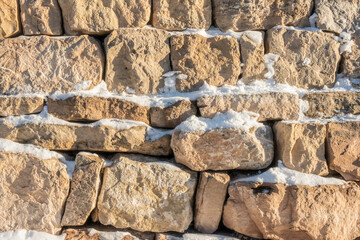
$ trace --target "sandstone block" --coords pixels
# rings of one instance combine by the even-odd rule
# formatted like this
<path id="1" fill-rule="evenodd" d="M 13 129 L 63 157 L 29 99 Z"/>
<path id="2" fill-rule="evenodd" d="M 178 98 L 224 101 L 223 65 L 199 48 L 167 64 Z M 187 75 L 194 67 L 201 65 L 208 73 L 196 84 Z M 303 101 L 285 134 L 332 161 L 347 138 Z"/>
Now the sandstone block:
<path id="1" fill-rule="evenodd" d="M 229 30 L 238 31 L 268 29 L 278 25 L 286 25 L 302 27 L 309 26 L 309 17 L 311 13 L 313 4 L 311 0 L 297 1 L 290 1 L 283 0 L 279 1 L 275 0 L 263 0 L 257 1 L 253 0 L 247 1 L 225 0 L 214 0 L 213 5 L 214 7 L 213 12 L 215 23 L 224 33 Z"/>
<path id="2" fill-rule="evenodd" d="M 36 113 L 38 113 L 42 111 L 45 100 L 41 97 L 31 96 L 27 97 L 9 96 L 0 96 L 0 116 L 3 117 L 11 116 L 24 115 Z"/>
<path id="3" fill-rule="evenodd" d="M 109 33 L 114 29 L 130 27 L 143 27 L 149 22 L 151 13 L 151 0 L 133 0 L 129 1 L 117 0 L 110 0 L 106 1 L 102 0 L 94 0 L 90 1 L 84 0 L 58 0 L 63 14 L 65 32 L 70 35 L 86 34 L 95 35 L 103 35 Z"/>
<path id="4" fill-rule="evenodd" d="M 316 88 L 320 89 L 325 86 L 329 87 L 333 87 L 336 80 L 337 66 L 339 65 L 340 57 L 339 48 L 341 44 L 332 38 L 332 34 L 292 29 L 282 27 L 278 28 L 274 28 L 268 31 L 267 43 L 269 52 L 279 56 L 278 61 L 274 63 L 274 67 L 275 73 L 274 78 L 277 83 L 286 83 L 301 88 Z M 322 58 L 322 62 L 318 60 Z"/>
<path id="5" fill-rule="evenodd" d="M 35 0 L 31 1 L 25 0 L 20 0 L 21 17 L 22 23 L 23 31 L 25 35 L 63 35 L 62 24 L 62 20 L 61 11 L 59 6 L 57 0 L 50 0 L 46 1 L 42 0 Z"/>
<path id="6" fill-rule="evenodd" d="M 231 38 L 223 36 L 218 36 L 211 38 L 207 38 L 197 34 L 191 35 L 179 35 L 171 37 L 171 58 L 172 66 L 174 71 L 179 71 L 183 74 L 187 75 L 187 79 L 176 79 L 176 89 L 182 92 L 186 92 L 198 90 L 204 83 L 215 86 L 221 86 L 225 84 L 231 85 L 235 85 L 237 82 L 241 72 L 240 61 L 240 51 L 238 42 L 236 38 Z"/>
<path id="7" fill-rule="evenodd" d="M 184 232 L 188 227 L 192 221 L 193 216 L 192 209 L 192 199 L 195 191 L 197 175 L 190 171 L 179 167 L 169 162 L 165 162 L 161 159 L 139 155 L 127 155 L 119 154 L 113 157 L 114 162 L 112 166 L 105 168 L 103 182 L 97 205 L 100 222 L 105 225 L 112 225 L 118 228 L 130 228 L 139 231 L 164 232 L 171 231 Z"/>
<path id="8" fill-rule="evenodd" d="M 104 61 L 102 50 L 99 42 L 93 38 L 87 36 L 56 38 L 45 36 L 37 36 L 35 37 L 16 38 L 0 40 L 0 64 L 2 67 L 0 70 L 0 94 L 48 93 L 58 90 L 63 92 L 82 89 L 86 90 L 100 83 L 102 76 Z"/>
<path id="9" fill-rule="evenodd" d="M 195 213 L 194 221 L 195 229 L 201 232 L 206 233 L 212 233 L 216 231 L 220 222 L 223 210 L 224 201 L 227 194 L 227 190 L 230 179 L 229 175 L 225 173 L 209 172 L 201 172 L 196 194 L 196 198 Z"/>
<path id="10" fill-rule="evenodd" d="M 342 60 L 341 65 L 342 71 L 345 75 L 346 76 L 352 78 L 360 78 L 360 56 L 359 58 L 360 50 L 360 38 L 356 38 L 354 41 L 355 44 L 351 47 L 351 52 L 349 52 L 345 51 L 342 55 Z"/>
<path id="11" fill-rule="evenodd" d="M 153 0 L 153 7 L 152 24 L 154 27 L 169 30 L 175 30 L 198 29 L 207 29 L 211 26 L 212 18 L 212 11 L 211 0 L 199 0 L 191 1 L 187 0 L 183 1 L 173 0 Z"/>
<path id="12" fill-rule="evenodd" d="M 119 92 L 123 92 L 129 89 L 129 88 L 139 94 L 158 93 L 160 88 L 164 87 L 163 74 L 171 70 L 170 63 L 170 51 L 169 40 L 170 34 L 162 30 L 146 29 L 121 29 L 112 32 L 105 40 L 105 45 L 107 56 L 107 65 L 106 80 L 109 90 L 116 90 Z"/>
<path id="13" fill-rule="evenodd" d="M 219 112 L 223 113 L 229 110 L 233 110 L 237 112 L 244 111 L 248 111 L 257 113 L 260 115 L 258 119 L 259 121 L 276 120 L 295 120 L 298 118 L 299 108 L 299 97 L 295 94 L 276 92 L 271 93 L 253 94 L 225 95 L 223 96 L 205 96 L 197 99 L 197 105 L 200 111 L 202 117 L 212 118 L 215 114 Z"/>
<path id="14" fill-rule="evenodd" d="M 0 39 L 3 38 L 9 37 L 20 34 L 21 30 L 20 17 L 20 9 L 19 9 L 17 0 L 0 0 L 0 10 L 1 8 L 0 15 Z"/>

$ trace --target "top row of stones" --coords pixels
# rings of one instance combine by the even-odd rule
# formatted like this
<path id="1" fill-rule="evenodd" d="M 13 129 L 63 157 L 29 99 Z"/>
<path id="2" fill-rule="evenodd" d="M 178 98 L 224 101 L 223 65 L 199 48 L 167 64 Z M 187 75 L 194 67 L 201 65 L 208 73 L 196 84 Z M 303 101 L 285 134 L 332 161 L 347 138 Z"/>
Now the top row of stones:
<path id="1" fill-rule="evenodd" d="M 68 35 L 88 34 L 93 35 L 104 35 L 115 29 L 127 27 L 131 28 L 144 26 L 150 24 L 154 27 L 167 30 L 204 29 L 209 29 L 212 23 L 223 31 L 266 30 L 278 25 L 288 25 L 300 27 L 307 27 L 311 25 L 309 19 L 315 4 L 315 14 L 316 26 L 320 29 L 337 33 L 357 31 L 360 20 L 360 0 L 305 0 L 301 1 L 293 0 L 168 0 L 134 0 L 128 1 L 118 0 L 0 0 L 0 38 L 15 36 L 21 33 L 21 21 L 24 35 L 62 35 L 64 31 Z"/>

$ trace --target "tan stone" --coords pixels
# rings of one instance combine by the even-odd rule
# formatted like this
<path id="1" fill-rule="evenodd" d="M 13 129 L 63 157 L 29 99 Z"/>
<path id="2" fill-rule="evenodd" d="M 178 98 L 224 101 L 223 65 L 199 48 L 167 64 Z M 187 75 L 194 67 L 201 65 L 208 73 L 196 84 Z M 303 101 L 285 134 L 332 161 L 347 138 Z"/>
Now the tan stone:
<path id="1" fill-rule="evenodd" d="M 359 201 L 360 191 L 359 185 L 353 182 L 343 185 L 322 185 L 313 187 L 300 185 L 290 186 L 286 186 L 283 184 L 267 184 L 238 182 L 229 186 L 229 197 L 224 208 L 223 222 L 225 226 L 236 231 L 255 238 L 284 240 L 291 239 L 302 240 L 319 239 L 323 240 L 354 239 L 360 235 Z"/>
<path id="2" fill-rule="evenodd" d="M 315 93 L 308 93 L 303 96 L 302 100 L 307 101 L 309 108 L 305 113 L 306 116 L 314 118 L 329 118 L 335 116 L 339 114 L 360 114 L 360 93 L 352 92 L 317 92 Z"/>
<path id="3" fill-rule="evenodd" d="M 0 96 L 0 116 L 3 117 L 11 116 L 24 115 L 29 114 L 38 113 L 42 111 L 45 100 L 41 97 L 36 97 L 28 96 L 30 97 L 4 96 Z"/>
<path id="4" fill-rule="evenodd" d="M 61 11 L 59 6 L 57 0 L 46 0 L 48 1 L 40 0 L 31 0 L 33 1 L 25 0 L 20 0 L 21 17 L 22 23 L 23 31 L 25 35 L 42 35 L 40 34 L 48 35 L 63 35 L 62 24 L 62 20 Z"/>
<path id="5" fill-rule="evenodd" d="M 360 181 L 360 130 L 360 122 L 346 122 L 344 123 L 329 123 L 327 133 L 327 155 L 330 169 L 334 170 L 342 175 L 343 178 L 347 180 L 353 180 Z"/>
<path id="6" fill-rule="evenodd" d="M 75 96 L 77 95 L 64 99 L 56 99 L 48 98 L 48 109 L 49 113 L 55 116 L 55 117 L 69 121 L 95 121 L 107 118 L 123 119 L 139 121 L 149 124 L 149 107 L 142 106 L 136 103 L 116 98 L 103 98 L 94 96 L 92 97 Z"/>
<path id="7" fill-rule="evenodd" d="M 354 41 L 354 45 L 351 48 L 351 52 L 349 52 L 345 51 L 342 55 L 341 67 L 343 72 L 345 76 L 352 78 L 360 78 L 360 56 L 359 58 L 360 52 L 360 38 L 356 38 Z"/>
<path id="8" fill-rule="evenodd" d="M 109 90 L 116 90 L 119 92 L 124 92 L 129 88 L 133 90 L 138 94 L 158 93 L 160 88 L 164 87 L 163 74 L 171 70 L 170 63 L 170 51 L 169 40 L 170 34 L 162 30 L 150 29 L 119 29 L 111 33 L 105 40 L 105 45 L 107 56 L 107 64 L 106 81 Z"/>
<path id="9" fill-rule="evenodd" d="M 130 228 L 139 231 L 164 232 L 171 231 L 184 232 L 189 226 L 193 219 L 192 206 L 192 200 L 196 185 L 197 174 L 173 164 L 157 158 L 139 155 L 128 155 L 118 154 L 112 159 L 114 162 L 112 166 L 105 168 L 103 182 L 98 201 L 99 219 L 102 224 L 107 225 L 112 225 L 118 228 Z"/>
<path id="10" fill-rule="evenodd" d="M 214 86 L 221 86 L 225 84 L 230 85 L 235 85 L 237 82 L 241 72 L 240 61 L 240 51 L 238 42 L 236 38 L 231 38 L 223 36 L 218 36 L 211 38 L 207 38 L 197 34 L 190 35 L 177 35 L 171 37 L 171 58 L 172 66 L 174 71 L 179 71 L 183 74 L 187 75 L 187 79 L 176 79 L 176 89 L 182 92 L 186 92 L 198 90 L 205 82 Z"/>
<path id="11" fill-rule="evenodd" d="M 254 112 L 260 114 L 258 121 L 277 120 L 295 120 L 298 118 L 299 108 L 299 97 L 295 94 L 276 92 L 271 93 L 253 94 L 227 95 L 223 96 L 205 96 L 197 99 L 197 105 L 200 111 L 201 116 L 204 117 L 211 118 L 218 112 L 224 113 L 231 109 L 237 112 L 246 111 Z"/>
<path id="12" fill-rule="evenodd" d="M 9 37 L 20 34 L 21 33 L 20 16 L 20 10 L 18 6 L 17 0 L 0 0 L 0 39 L 3 38 Z"/>
<path id="13" fill-rule="evenodd" d="M 226 0 L 213 0 L 213 12 L 215 23 L 221 30 L 225 32 L 228 30 L 238 31 L 251 30 L 268 29 L 278 25 L 286 25 L 302 27 L 309 26 L 309 17 L 311 13 L 313 4 L 311 0 L 298 1 L 276 0 L 252 0 L 248 1 Z"/>
<path id="14" fill-rule="evenodd" d="M 58 0 L 62 10 L 65 32 L 70 35 L 86 34 L 95 35 L 103 35 L 109 33 L 114 29 L 130 27 L 143 27 L 149 22 L 151 13 L 151 0 L 132 0 L 128 1 L 118 0 L 94 0 L 90 1 L 86 0 Z"/>
<path id="15" fill-rule="evenodd" d="M 316 88 L 320 89 L 325 86 L 329 87 L 333 87 L 335 83 L 337 70 L 340 60 L 340 53 L 339 51 L 340 43 L 333 39 L 333 35 L 328 33 L 315 32 L 311 31 L 299 30 L 279 27 L 281 28 L 274 28 L 268 31 L 267 44 L 269 52 L 279 56 L 279 60 L 274 65 L 275 72 L 274 77 L 276 83 L 286 83 L 301 88 Z"/>
<path id="16" fill-rule="evenodd" d="M 36 37 L 15 38 L 0 40 L 0 67 L 0 94 L 9 94 L 40 93 L 38 92 L 50 93 L 59 90 L 63 92 L 80 89 L 89 89 L 101 82 L 103 70 L 104 58 L 100 44 L 94 38 L 86 36 L 74 37 L 56 38 L 45 36 L 34 36 Z"/>
<path id="17" fill-rule="evenodd" d="M 197 114 L 197 108 L 195 104 L 190 101 L 183 100 L 185 101 L 179 101 L 172 105 L 164 108 L 160 107 L 152 107 L 150 110 L 150 115 L 151 125 L 155 127 L 168 128 L 174 128 L 182 122 L 186 120 L 188 118 L 192 116 Z"/>
<path id="18" fill-rule="evenodd" d="M 207 29 L 211 26 L 212 16 L 212 11 L 211 0 L 193 0 L 191 1 L 187 0 L 183 1 L 173 0 L 153 0 L 153 7 L 152 24 L 154 27 L 169 30 L 175 30 L 198 29 Z"/>
<path id="19" fill-rule="evenodd" d="M 201 232 L 206 233 L 212 233 L 216 231 L 220 222 L 223 210 L 224 201 L 227 194 L 227 190 L 230 179 L 229 175 L 225 173 L 211 172 L 201 172 L 196 194 L 196 198 L 195 213 L 194 221 L 195 229 Z"/>
<path id="20" fill-rule="evenodd" d="M 284 166 L 288 168 L 293 169 L 300 172 L 325 176 L 329 174 L 328 168 L 325 156 L 326 125 L 319 123 L 304 123 L 282 122 L 276 122 L 273 127 L 276 141 L 276 160 L 282 160 Z"/>

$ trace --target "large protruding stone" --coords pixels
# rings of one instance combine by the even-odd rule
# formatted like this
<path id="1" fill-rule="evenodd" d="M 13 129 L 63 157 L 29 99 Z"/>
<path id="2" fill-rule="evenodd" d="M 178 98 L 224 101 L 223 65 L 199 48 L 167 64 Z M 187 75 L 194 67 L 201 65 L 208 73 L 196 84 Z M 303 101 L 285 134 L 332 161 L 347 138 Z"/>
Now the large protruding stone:
<path id="1" fill-rule="evenodd" d="M 0 39 L 20 34 L 21 30 L 20 17 L 20 9 L 19 9 L 17 0 L 0 0 Z"/>
<path id="2" fill-rule="evenodd" d="M 130 228 L 140 231 L 163 232 L 171 231 L 184 232 L 189 226 L 193 219 L 192 206 L 192 201 L 196 185 L 197 174 L 169 162 L 165 162 L 161 159 L 139 155 L 130 155 L 118 154 L 111 160 L 115 161 L 111 167 L 105 168 L 103 182 L 97 205 L 99 219 L 102 224 L 107 225 L 112 225 L 118 228 Z"/>
<path id="3" fill-rule="evenodd" d="M 102 78 L 104 58 L 100 43 L 96 39 L 87 36 L 55 38 L 46 36 L 38 36 L 34 37 L 29 37 L 15 38 L 0 40 L 0 67 L 0 94 L 46 93 L 50 93 L 59 90 L 63 92 L 75 90 L 85 90 L 91 88 L 95 85 L 99 84 Z"/>
<path id="4" fill-rule="evenodd" d="M 275 72 L 274 77 L 276 83 L 286 83 L 301 88 L 316 88 L 320 89 L 325 86 L 329 87 L 333 87 L 335 83 L 337 70 L 340 60 L 340 53 L 339 51 L 340 43 L 333 39 L 333 35 L 328 33 L 316 32 L 283 27 L 275 27 L 267 32 L 268 36 L 267 39 L 268 51 L 273 54 L 278 55 L 279 59 L 274 64 L 274 68 Z M 322 58 L 322 62 L 318 60 Z"/>
<path id="5" fill-rule="evenodd" d="M 160 88 L 164 87 L 163 74 L 171 70 L 170 61 L 170 51 L 169 40 L 170 34 L 162 30 L 150 29 L 120 29 L 112 32 L 105 40 L 105 45 L 107 56 L 107 63 L 106 82 L 110 91 L 115 90 L 119 92 L 125 92 L 123 91 L 133 92 L 140 94 L 158 93 Z"/>
<path id="6" fill-rule="evenodd" d="M 357 38 L 355 38 L 354 43 L 355 44 L 351 46 L 350 53 L 349 51 L 345 51 L 342 56 L 342 60 L 341 64 L 342 72 L 343 72 L 345 76 L 352 78 L 360 78 L 360 56 L 359 58 L 360 52 L 360 37 Z"/>
<path id="7" fill-rule="evenodd" d="M 33 96 L 0 96 L 0 116 L 3 117 L 12 116 L 25 115 L 29 114 L 38 113 L 42 111 L 44 105 L 45 99 L 41 97 Z"/>

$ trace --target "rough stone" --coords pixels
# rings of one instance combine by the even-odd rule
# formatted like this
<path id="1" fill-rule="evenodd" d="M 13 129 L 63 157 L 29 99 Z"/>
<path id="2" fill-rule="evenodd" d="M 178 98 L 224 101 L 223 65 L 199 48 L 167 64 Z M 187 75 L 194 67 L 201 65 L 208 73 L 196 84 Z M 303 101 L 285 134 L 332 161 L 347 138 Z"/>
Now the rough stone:
<path id="1" fill-rule="evenodd" d="M 116 98 L 87 97 L 79 96 L 73 96 L 66 99 L 56 99 L 48 98 L 48 109 L 49 113 L 58 118 L 70 121 L 95 121 L 108 118 L 125 119 L 139 121 L 149 124 L 149 107 L 142 106 L 136 103 Z"/>
<path id="2" fill-rule="evenodd" d="M 326 125 L 319 123 L 304 123 L 282 122 L 278 122 L 274 124 L 273 129 L 275 134 L 276 144 L 276 153 L 275 155 L 277 160 L 282 160 L 284 166 L 288 168 L 293 169 L 300 172 L 325 176 L 329 174 L 328 168 L 325 156 Z"/>
<path id="3" fill-rule="evenodd" d="M 86 0 L 58 0 L 62 10 L 64 23 L 65 32 L 70 35 L 86 34 L 95 35 L 103 35 L 109 33 L 114 29 L 131 27 L 143 27 L 150 21 L 151 9 L 151 0 L 133 0 L 129 1 L 117 0 L 110 0 L 106 1 L 102 0 L 94 0 L 90 1 Z"/>
<path id="4" fill-rule="evenodd" d="M 225 173 L 213 172 L 201 172 L 196 194 L 196 198 L 195 213 L 194 221 L 195 229 L 201 232 L 206 233 L 212 233 L 216 231 L 220 222 L 223 210 L 224 201 L 227 194 L 227 190 L 230 179 L 229 175 Z"/>
<path id="5" fill-rule="evenodd" d="M 186 92 L 198 90 L 204 83 L 215 86 L 221 86 L 225 84 L 230 85 L 235 85 L 237 82 L 241 72 L 240 53 L 239 44 L 236 38 L 231 38 L 223 36 L 218 36 L 210 38 L 207 38 L 197 34 L 193 34 L 189 35 L 179 35 L 171 37 L 171 58 L 172 66 L 174 71 L 179 71 L 183 74 L 187 75 L 187 79 L 176 79 L 176 89 L 182 92 Z"/>
<path id="6" fill-rule="evenodd" d="M 189 226 L 193 219 L 192 206 L 192 200 L 196 185 L 197 174 L 173 164 L 156 158 L 139 155 L 125 155 L 119 154 L 113 157 L 114 162 L 111 167 L 105 168 L 103 182 L 98 201 L 99 219 L 102 224 L 107 225 L 112 225 L 118 228 L 130 228 L 139 231 L 164 232 L 171 231 L 184 232 Z"/>
<path id="7" fill-rule="evenodd" d="M 274 28 L 268 31 L 267 43 L 269 52 L 279 56 L 278 61 L 274 63 L 274 68 L 275 72 L 274 77 L 276 83 L 286 83 L 301 88 L 316 88 L 320 89 L 325 86 L 329 87 L 333 87 L 335 83 L 337 70 L 340 60 L 340 53 L 339 51 L 340 43 L 333 39 L 333 35 L 328 33 L 313 32 L 313 31 L 298 30 L 281 27 L 279 28 Z"/>
<path id="8" fill-rule="evenodd" d="M 286 186 L 283 184 L 266 184 L 255 183 L 237 182 L 229 186 L 229 197 L 224 208 L 223 221 L 225 226 L 238 232 L 252 237 L 264 239 L 277 239 L 281 240 L 292 239 L 310 240 L 311 239 L 326 239 L 330 240 L 345 239 L 354 239 L 360 235 L 359 199 L 360 193 L 360 186 L 353 182 L 343 185 L 322 185 L 313 187 L 300 185 L 290 186 Z"/>
<path id="9" fill-rule="evenodd" d="M 0 0 L 0 39 L 3 38 L 9 37 L 20 34 L 21 30 L 20 19 L 20 10 L 18 6 L 17 0 Z"/>
<path id="10" fill-rule="evenodd" d="M 334 170 L 342 175 L 344 179 L 349 180 L 353 180 L 360 181 L 360 130 L 360 122 L 346 122 L 344 123 L 329 123 L 327 133 L 327 155 L 330 169 Z"/>
<path id="11" fill-rule="evenodd" d="M 213 118 L 217 112 L 224 113 L 231 109 L 237 112 L 246 111 L 254 112 L 260 115 L 258 119 L 259 121 L 276 120 L 295 120 L 298 118 L 299 108 L 299 97 L 295 94 L 276 92 L 271 93 L 253 94 L 225 95 L 226 96 L 205 96 L 197 99 L 197 105 L 200 111 L 201 117 Z"/>
<path id="12" fill-rule="evenodd" d="M 33 1 L 25 0 L 20 0 L 21 17 L 22 23 L 23 31 L 25 35 L 63 35 L 62 24 L 62 20 L 61 11 L 59 6 L 57 0 L 46 0 L 48 1 L 40 0 L 31 0 Z"/>
<path id="13" fill-rule="evenodd" d="M 346 51 L 342 54 L 341 69 L 345 76 L 352 78 L 360 78 L 360 56 L 359 58 L 360 52 L 360 38 L 355 38 L 354 43 L 354 44 L 351 48 L 351 52 Z"/>
<path id="14" fill-rule="evenodd" d="M 68 197 L 66 203 L 65 211 L 61 222 L 62 226 L 79 226 L 84 225 L 90 215 L 92 211 L 96 206 L 98 194 L 100 190 L 101 178 L 101 172 L 104 162 L 105 161 L 98 156 L 93 154 L 84 153 L 80 153 L 76 155 L 75 164 L 75 168 L 72 176 L 70 192 Z"/>
<path id="15" fill-rule="evenodd" d="M 118 92 L 133 91 L 138 94 L 158 93 L 160 88 L 164 87 L 164 79 L 162 75 L 171 70 L 170 61 L 170 48 L 169 41 L 170 33 L 161 30 L 151 29 L 119 29 L 111 33 L 105 40 L 105 45 L 107 56 L 107 64 L 106 81 L 109 90 L 117 90 Z"/>
<path id="16" fill-rule="evenodd" d="M 30 97 L 4 96 L 0 96 L 0 117 L 14 116 L 21 115 L 25 115 L 29 114 L 38 113 L 42 111 L 45 100 L 41 97 Z"/>
<path id="17" fill-rule="evenodd" d="M 75 37 L 55 38 L 44 36 L 36 36 L 34 37 L 4 39 L 0 41 L 0 67 L 0 94 L 48 93 L 58 90 L 63 91 L 61 92 L 81 89 L 86 90 L 101 82 L 104 62 L 104 58 L 100 44 L 94 38 L 86 36 Z"/>
<path id="18" fill-rule="evenodd" d="M 287 25 L 301 27 L 305 27 L 309 26 L 309 17 L 311 13 L 313 5 L 311 0 L 297 1 L 292 1 L 290 2 L 286 0 L 256 0 L 245 1 L 229 0 L 213 0 L 213 13 L 216 27 L 217 26 L 224 32 L 231 30 L 239 32 L 247 30 L 251 30 L 268 29 L 278 25 Z"/>
<path id="19" fill-rule="evenodd" d="M 337 115 L 342 113 L 345 114 L 360 114 L 360 93 L 352 92 L 318 92 L 316 93 L 308 93 L 303 96 L 302 100 L 307 101 L 309 106 L 308 110 L 305 113 L 306 116 L 314 118 L 330 118 Z"/>
<path id="20" fill-rule="evenodd" d="M 189 1 L 167 0 L 153 0 L 153 7 L 152 24 L 154 27 L 169 30 L 175 30 L 198 29 L 207 29 L 211 26 L 212 18 L 212 11 L 211 0 L 195 0 Z"/>

